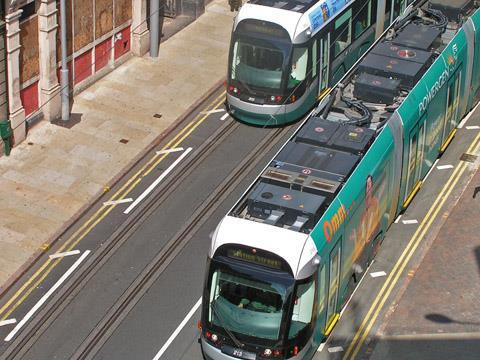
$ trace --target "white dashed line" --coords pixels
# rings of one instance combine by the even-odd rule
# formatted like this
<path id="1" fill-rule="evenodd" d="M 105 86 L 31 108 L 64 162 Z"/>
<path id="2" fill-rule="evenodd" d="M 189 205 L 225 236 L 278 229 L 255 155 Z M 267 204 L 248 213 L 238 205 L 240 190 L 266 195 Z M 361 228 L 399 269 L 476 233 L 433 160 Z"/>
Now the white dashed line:
<path id="1" fill-rule="evenodd" d="M 455 168 L 454 167 L 453 165 L 440 165 L 442 166 L 437 166 L 438 171 L 439 170 L 443 170 Z"/>
<path id="2" fill-rule="evenodd" d="M 407 225 L 414 224 L 418 224 L 418 220 L 412 219 L 414 220 L 405 220 L 401 221 L 403 222 L 403 224 Z"/>
<path id="3" fill-rule="evenodd" d="M 157 155 L 166 154 L 170 153 L 183 151 L 185 149 L 182 147 L 178 147 L 180 148 L 176 148 L 161 150 L 156 152 Z"/>
<path id="4" fill-rule="evenodd" d="M 385 271 L 381 271 L 377 272 L 374 272 L 370 273 L 370 276 L 373 278 L 382 277 L 387 275 Z"/>
<path id="5" fill-rule="evenodd" d="M 116 205 L 119 204 L 132 202 L 134 200 L 131 198 L 126 198 L 124 199 L 116 200 L 104 202 L 103 205 L 106 206 Z"/>
<path id="6" fill-rule="evenodd" d="M 9 319 L 1 321 L 0 322 L 0 327 L 12 324 L 14 324 L 18 321 L 17 320 L 13 318 L 14 319 Z"/>
<path id="7" fill-rule="evenodd" d="M 480 126 L 476 126 L 477 125 L 473 126 L 466 126 L 465 128 L 468 130 L 476 130 L 480 129 Z"/>
<path id="8" fill-rule="evenodd" d="M 480 104 L 477 104 L 473 110 L 472 108 L 472 111 L 468 114 L 467 115 L 460 123 L 458 126 L 458 128 L 462 128 L 465 124 L 470 118 L 479 106 Z"/>
<path id="9" fill-rule="evenodd" d="M 53 286 L 47 293 L 45 293 L 42 297 L 25 316 L 7 336 L 3 341 L 10 341 L 16 334 L 26 323 L 40 308 L 48 299 L 62 284 L 75 270 L 81 263 L 89 254 L 91 250 L 86 250 L 82 255 L 67 271 Z"/>
<path id="10" fill-rule="evenodd" d="M 192 152 L 192 148 L 191 147 L 186 149 L 182 155 L 163 172 L 145 191 L 124 211 L 124 214 L 127 214 L 137 206 L 147 195 L 151 193 L 154 189 L 172 170 L 188 155 L 191 150 Z"/>
<path id="11" fill-rule="evenodd" d="M 222 121 L 226 120 L 229 116 L 229 115 L 230 114 L 226 113 L 219 119 Z"/>
<path id="12" fill-rule="evenodd" d="M 402 216 L 403 215 L 399 215 L 395 221 L 396 224 L 399 222 Z"/>
<path id="13" fill-rule="evenodd" d="M 213 110 L 201 112 L 201 114 L 207 115 L 215 113 L 223 112 L 226 110 L 224 109 L 213 109 Z"/>
<path id="14" fill-rule="evenodd" d="M 61 258 L 63 257 L 75 255 L 80 254 L 80 250 L 75 250 L 71 251 L 65 252 L 53 254 L 48 257 L 51 259 Z"/>
<path id="15" fill-rule="evenodd" d="M 341 346 L 335 346 L 337 347 L 332 347 L 328 348 L 328 352 L 331 353 L 341 352 L 344 351 L 343 347 Z"/>
<path id="16" fill-rule="evenodd" d="M 202 298 L 200 298 L 181 323 L 167 341 L 158 352 L 153 359 L 154 360 L 158 360 L 164 353 L 170 345 L 175 339 L 189 320 L 193 316 L 200 306 L 202 301 Z"/>
<path id="17" fill-rule="evenodd" d="M 438 163 L 439 159 L 438 159 L 434 162 L 433 166 L 432 166 L 427 174 L 424 179 L 423 182 L 425 182 L 431 173 L 435 168 L 436 164 Z"/>

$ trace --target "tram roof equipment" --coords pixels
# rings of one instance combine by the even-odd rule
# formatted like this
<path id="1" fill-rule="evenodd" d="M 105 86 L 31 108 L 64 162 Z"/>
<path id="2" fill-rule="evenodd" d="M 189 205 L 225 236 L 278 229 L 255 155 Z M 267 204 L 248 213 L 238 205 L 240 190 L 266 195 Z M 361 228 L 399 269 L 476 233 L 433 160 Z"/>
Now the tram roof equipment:
<path id="1" fill-rule="evenodd" d="M 291 140 L 287 143 L 270 163 L 250 190 L 234 209 L 231 215 L 251 221 L 308 234 L 332 202 L 392 114 L 397 109 L 433 63 L 442 47 L 448 42 L 448 37 L 443 35 L 446 25 L 439 16 L 437 26 L 431 20 L 425 21 L 424 16 L 435 16 L 435 14 L 419 12 L 412 21 L 402 24 L 399 28 L 391 30 L 366 56 L 348 78 L 334 90 L 326 107 L 318 108 L 315 115 L 311 117 Z"/>
<path id="2" fill-rule="evenodd" d="M 460 16 L 464 16 L 472 9 L 474 4 L 474 0 L 430 0 L 430 2 L 432 9 L 439 10 L 451 21 L 459 21 Z"/>

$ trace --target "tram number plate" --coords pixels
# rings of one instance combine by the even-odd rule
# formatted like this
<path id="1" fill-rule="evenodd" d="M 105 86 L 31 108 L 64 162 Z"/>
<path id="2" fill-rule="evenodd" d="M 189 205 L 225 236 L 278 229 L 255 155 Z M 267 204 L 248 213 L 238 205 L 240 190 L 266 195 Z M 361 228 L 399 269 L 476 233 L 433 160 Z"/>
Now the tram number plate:
<path id="1" fill-rule="evenodd" d="M 223 345 L 221 349 L 223 353 L 233 356 L 237 358 L 248 360 L 256 360 L 256 354 L 254 353 L 248 352 L 241 349 L 234 348 L 226 345 Z"/>

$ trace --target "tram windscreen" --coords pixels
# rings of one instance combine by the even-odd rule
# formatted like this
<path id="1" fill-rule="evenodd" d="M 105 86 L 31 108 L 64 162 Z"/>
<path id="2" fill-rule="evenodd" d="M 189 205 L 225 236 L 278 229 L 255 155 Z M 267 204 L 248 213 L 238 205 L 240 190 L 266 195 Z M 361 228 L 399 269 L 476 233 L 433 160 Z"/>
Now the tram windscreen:
<path id="1" fill-rule="evenodd" d="M 282 85 L 282 76 L 287 66 L 288 59 L 292 46 L 286 31 L 272 24 L 263 24 L 261 27 L 245 21 L 240 23 L 235 34 L 232 38 L 231 55 L 231 70 L 230 74 L 231 80 L 235 80 L 241 83 L 246 87 L 251 86 L 259 88 L 279 90 Z"/>
<path id="2" fill-rule="evenodd" d="M 229 267 L 217 266 L 212 263 L 212 270 L 210 276 L 210 291 L 208 315 L 209 323 L 228 330 L 235 333 L 268 340 L 275 340 L 279 339 L 286 298 L 291 290 L 293 280 L 284 275 L 279 277 L 262 275 L 258 277 L 251 272 L 238 272 Z"/>

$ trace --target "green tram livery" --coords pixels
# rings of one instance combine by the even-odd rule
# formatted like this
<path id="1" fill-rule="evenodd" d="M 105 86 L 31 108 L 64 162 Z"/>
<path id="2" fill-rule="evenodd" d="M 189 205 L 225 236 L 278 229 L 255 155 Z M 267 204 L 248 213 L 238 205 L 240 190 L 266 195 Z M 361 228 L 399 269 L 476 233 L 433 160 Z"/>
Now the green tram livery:
<path id="1" fill-rule="evenodd" d="M 311 359 L 320 344 L 332 330 L 342 309 L 381 243 L 388 228 L 401 211 L 408 206 L 437 157 L 445 150 L 455 133 L 457 125 L 479 100 L 480 76 L 480 9 L 475 1 L 432 0 L 415 6 L 389 30 L 352 71 L 329 95 L 271 161 L 214 232 L 208 258 L 203 297 L 200 341 L 204 357 L 209 360 L 239 359 Z"/>
<path id="2" fill-rule="evenodd" d="M 336 84 L 391 23 L 414 1 L 408 0 L 250 0 L 240 9 L 233 26 L 229 56 L 227 83 L 226 108 L 230 115 L 239 121 L 260 126 L 275 126 L 295 121 L 306 115 L 331 88 L 332 84 Z"/>

